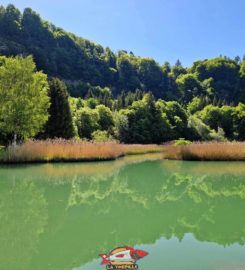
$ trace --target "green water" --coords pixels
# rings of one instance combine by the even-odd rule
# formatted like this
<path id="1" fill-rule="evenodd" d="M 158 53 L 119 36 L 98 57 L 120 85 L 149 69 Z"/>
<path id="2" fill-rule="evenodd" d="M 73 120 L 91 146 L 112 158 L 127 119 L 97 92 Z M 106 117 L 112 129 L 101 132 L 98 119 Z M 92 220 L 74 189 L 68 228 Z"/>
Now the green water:
<path id="1" fill-rule="evenodd" d="M 145 157 L 131 157 L 112 162 L 73 164 L 53 164 L 6 167 L 0 167 L 0 270 L 87 270 L 106 269 L 100 265 L 99 253 L 106 253 L 117 246 L 128 245 L 148 251 L 150 255 L 138 262 L 140 270 L 240 270 L 245 268 L 245 163 L 211 162 L 188 162 L 155 160 L 157 156 L 152 155 Z"/>

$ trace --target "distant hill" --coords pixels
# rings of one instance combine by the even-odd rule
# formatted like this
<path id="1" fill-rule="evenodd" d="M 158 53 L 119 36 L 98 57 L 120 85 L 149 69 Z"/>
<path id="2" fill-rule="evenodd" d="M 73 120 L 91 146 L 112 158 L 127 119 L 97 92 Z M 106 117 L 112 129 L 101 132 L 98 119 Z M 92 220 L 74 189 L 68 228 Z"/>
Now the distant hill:
<path id="1" fill-rule="evenodd" d="M 36 63 L 38 69 L 42 70 L 51 77 L 58 77 L 64 80 L 67 84 L 70 91 L 71 95 L 85 97 L 89 91 L 96 91 L 108 87 L 114 96 L 126 92 L 135 92 L 137 89 L 146 92 L 151 91 L 155 97 L 167 100 L 177 100 L 187 104 L 190 101 L 196 96 L 207 96 L 212 99 L 228 102 L 232 102 L 245 101 L 244 91 L 245 87 L 245 64 L 238 58 L 234 60 L 223 57 L 207 60 L 195 62 L 191 68 L 183 68 L 179 61 L 172 68 L 167 62 L 161 66 L 151 58 L 146 58 L 136 57 L 132 52 L 120 51 L 115 53 L 111 50 L 67 32 L 51 23 L 44 20 L 34 11 L 28 7 L 22 13 L 11 4 L 6 7 L 0 6 L 0 55 L 12 56 L 19 55 L 28 55 L 32 54 Z"/>
<path id="2" fill-rule="evenodd" d="M 18 54 L 27 55 L 32 54 L 36 63 L 38 69 L 42 70 L 50 76 L 56 76 L 69 81 L 79 80 L 92 85 L 104 87 L 107 86 L 111 88 L 116 92 L 115 88 L 119 89 L 130 90 L 141 89 L 148 87 L 147 83 L 137 77 L 136 70 L 134 70 L 134 63 L 130 62 L 134 58 L 133 54 L 128 54 L 122 51 L 117 54 L 113 53 L 109 48 L 105 48 L 88 40 L 76 36 L 63 30 L 44 20 L 34 11 L 27 7 L 22 14 L 19 10 L 12 5 L 6 7 L 0 6 L 0 54 L 9 56 Z M 161 78 L 154 78 L 154 88 L 162 88 L 163 79 L 160 66 L 152 60 L 148 60 L 153 62 L 154 67 L 159 74 L 156 75 Z"/>

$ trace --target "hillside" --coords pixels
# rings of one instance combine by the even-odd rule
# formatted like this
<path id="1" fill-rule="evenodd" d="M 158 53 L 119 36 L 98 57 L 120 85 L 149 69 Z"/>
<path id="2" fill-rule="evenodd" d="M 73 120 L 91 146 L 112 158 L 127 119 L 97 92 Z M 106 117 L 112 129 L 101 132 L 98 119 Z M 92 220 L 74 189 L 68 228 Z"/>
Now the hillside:
<path id="1" fill-rule="evenodd" d="M 208 98 L 217 102 L 232 103 L 236 104 L 240 101 L 244 102 L 245 98 L 245 62 L 238 57 L 234 60 L 226 57 L 219 57 L 214 59 L 195 62 L 191 68 L 183 68 L 178 60 L 175 66 L 170 66 L 167 62 L 161 66 L 154 59 L 137 57 L 132 52 L 120 51 L 115 53 L 111 50 L 67 32 L 51 23 L 44 20 L 34 11 L 27 7 L 22 13 L 11 4 L 6 7 L 0 6 L 0 55 L 33 55 L 38 70 L 42 70 L 51 77 L 58 77 L 66 81 L 71 96 L 85 97 L 89 94 L 103 91 L 103 88 L 108 87 L 114 96 L 129 91 L 134 92 L 138 89 L 144 92 L 151 91 L 156 98 L 161 98 L 165 100 L 177 100 L 185 104 L 189 102 L 196 96 L 203 96 Z"/>

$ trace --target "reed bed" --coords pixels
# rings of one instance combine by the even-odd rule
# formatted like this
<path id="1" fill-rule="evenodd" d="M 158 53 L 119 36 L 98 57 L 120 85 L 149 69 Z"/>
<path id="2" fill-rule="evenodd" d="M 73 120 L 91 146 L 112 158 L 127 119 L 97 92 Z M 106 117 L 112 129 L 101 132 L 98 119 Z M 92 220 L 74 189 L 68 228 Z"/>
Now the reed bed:
<path id="1" fill-rule="evenodd" d="M 78 140 L 70 140 L 56 139 L 54 140 L 30 140 L 22 144 L 15 146 L 10 146 L 6 148 L 4 155 L 0 158 L 0 162 L 5 163 L 20 163 L 43 162 L 54 162 L 77 161 L 86 161 L 109 160 L 113 160 L 120 157 L 128 154 L 137 153 L 151 153 L 156 150 L 159 146 L 152 147 L 154 146 L 140 145 L 124 145 L 114 142 L 98 143 L 94 142 L 90 142 Z M 159 147 L 158 152 L 161 151 Z"/>
<path id="2" fill-rule="evenodd" d="M 164 151 L 164 159 L 185 160 L 189 160 L 212 161 L 245 161 L 245 142 L 210 142 L 200 143 L 196 142 L 189 145 L 178 146 L 172 145 L 165 146 Z"/>

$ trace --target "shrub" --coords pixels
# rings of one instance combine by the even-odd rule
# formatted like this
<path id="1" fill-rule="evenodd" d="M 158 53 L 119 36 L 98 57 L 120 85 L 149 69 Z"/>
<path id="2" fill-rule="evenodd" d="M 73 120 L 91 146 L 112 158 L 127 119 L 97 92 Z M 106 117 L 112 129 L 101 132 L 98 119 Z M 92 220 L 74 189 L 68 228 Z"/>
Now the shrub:
<path id="1" fill-rule="evenodd" d="M 175 146 L 177 146 L 188 145 L 192 143 L 191 141 L 187 140 L 183 139 L 185 138 L 181 138 L 176 141 L 175 142 Z"/>
<path id="2" fill-rule="evenodd" d="M 108 142 L 113 141 L 113 137 L 106 131 L 97 130 L 92 133 L 92 137 L 93 141 L 98 142 Z"/>

